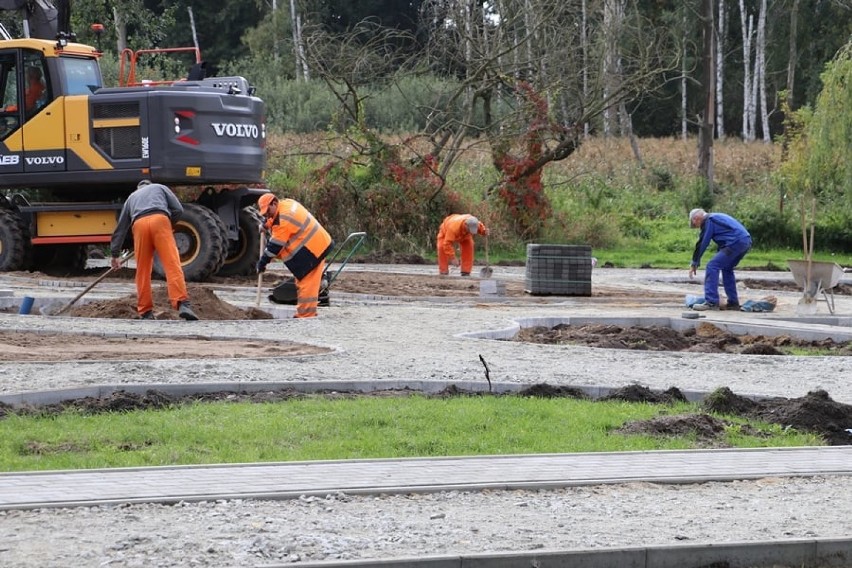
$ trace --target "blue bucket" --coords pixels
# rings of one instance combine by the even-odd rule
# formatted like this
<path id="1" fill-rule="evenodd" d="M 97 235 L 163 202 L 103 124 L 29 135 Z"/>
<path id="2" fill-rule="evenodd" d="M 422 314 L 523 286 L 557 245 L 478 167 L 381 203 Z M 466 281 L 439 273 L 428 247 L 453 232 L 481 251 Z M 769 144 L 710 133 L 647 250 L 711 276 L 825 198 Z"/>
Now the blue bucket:
<path id="1" fill-rule="evenodd" d="M 18 314 L 25 315 L 30 314 L 32 308 L 34 303 L 34 298 L 29 296 L 24 296 Z"/>

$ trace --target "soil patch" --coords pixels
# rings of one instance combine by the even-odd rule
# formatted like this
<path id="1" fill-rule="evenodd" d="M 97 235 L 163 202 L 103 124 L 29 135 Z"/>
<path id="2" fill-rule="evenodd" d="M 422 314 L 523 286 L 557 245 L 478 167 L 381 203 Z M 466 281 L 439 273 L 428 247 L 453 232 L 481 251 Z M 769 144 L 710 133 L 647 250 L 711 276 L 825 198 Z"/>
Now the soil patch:
<path id="1" fill-rule="evenodd" d="M 775 398 L 755 401 L 735 394 L 725 387 L 710 394 L 701 404 L 701 409 L 694 414 L 666 415 L 647 420 L 628 422 L 615 431 L 624 434 L 648 434 L 656 436 L 676 436 L 693 435 L 702 445 L 720 447 L 719 439 L 728 428 L 735 427 L 748 435 L 757 433 L 752 427 L 722 419 L 714 415 L 723 414 L 772 423 L 821 436 L 830 445 L 847 445 L 852 443 L 852 436 L 847 429 L 852 427 L 852 406 L 833 401 L 825 391 L 815 391 L 797 399 Z M 103 397 L 85 397 L 42 406 L 13 407 L 0 403 L 0 418 L 9 414 L 36 415 L 54 415 L 69 410 L 89 414 L 108 412 L 163 409 L 174 405 L 201 402 L 244 402 L 265 403 L 320 396 L 331 398 L 396 397 L 423 393 L 409 389 L 348 392 L 338 390 L 308 394 L 289 389 L 258 392 L 225 391 L 175 395 L 152 389 L 142 394 L 118 391 Z M 500 394 L 466 391 L 453 385 L 434 395 L 425 395 L 439 398 L 458 396 L 535 396 L 547 398 L 588 399 L 583 392 L 573 388 L 536 384 L 516 393 Z M 596 400 L 617 399 L 655 404 L 668 404 L 686 399 L 675 386 L 662 393 L 654 393 L 645 386 L 632 385 Z"/>
<path id="2" fill-rule="evenodd" d="M 747 278 L 739 281 L 746 289 L 765 289 L 783 291 L 803 291 L 801 287 L 793 280 L 756 280 Z M 830 290 L 835 295 L 852 295 L 852 286 L 840 283 Z"/>
<path id="3" fill-rule="evenodd" d="M 693 329 L 679 331 L 663 326 L 643 326 L 627 327 L 611 324 L 599 324 L 577 325 L 561 324 L 553 327 L 535 326 L 520 330 L 512 340 L 529 343 L 582 345 L 591 347 L 651 351 L 667 351 L 772 355 L 785 355 L 795 348 L 817 350 L 821 353 L 838 356 L 852 356 L 852 342 L 835 342 L 830 339 L 808 341 L 789 336 L 735 335 L 709 323 L 701 322 Z"/>
<path id="4" fill-rule="evenodd" d="M 281 357 L 301 356 L 328 353 L 332 349 L 285 341 L 222 340 L 196 336 L 184 337 L 123 336 L 114 338 L 90 335 L 55 333 L 43 333 L 12 331 L 0 331 L 0 361 L 86 361 L 121 360 L 192 359 Z"/>
<path id="5" fill-rule="evenodd" d="M 462 277 L 456 272 L 448 276 L 438 275 L 436 265 L 434 274 L 409 274 L 386 271 L 367 271 L 345 268 L 337 275 L 330 287 L 332 305 L 335 292 L 400 297 L 452 297 L 467 298 L 480 296 L 480 279 L 476 276 Z M 624 300 L 633 303 L 645 301 L 662 301 L 683 304 L 683 294 L 630 289 L 595 285 L 592 290 L 592 298 Z M 197 287 L 256 287 L 257 275 L 247 276 L 210 277 L 209 282 L 190 285 Z M 524 291 L 525 281 L 494 278 L 505 283 L 505 296 L 509 298 L 529 297 L 556 298 L 561 296 L 533 296 Z M 280 273 L 268 271 L 264 276 L 264 303 L 274 287 L 285 279 Z M 68 280 L 88 282 L 103 274 L 104 269 L 87 269 L 85 274 L 71 274 L 63 276 Z M 135 270 L 124 268 L 110 275 L 104 281 L 125 282 L 134 278 Z M 381 264 L 393 264 L 392 258 L 402 258 L 398 253 L 377 253 L 386 257 L 386 262 L 375 262 Z M 407 264 L 429 264 L 420 257 L 421 263 L 416 258 L 406 257 L 399 261 Z M 46 275 L 42 273 L 15 273 L 35 280 Z M 329 274 L 336 274 L 339 264 L 330 266 Z M 190 294 L 194 306 L 197 301 L 191 289 Z M 361 262 L 372 262 L 362 258 Z M 358 263 L 352 259 L 351 264 Z M 479 269 L 475 268 L 476 275 Z"/>
<path id="6" fill-rule="evenodd" d="M 273 319 L 271 313 L 255 308 L 243 309 L 221 300 L 211 289 L 202 285 L 189 284 L 188 293 L 193 310 L 202 320 L 240 320 Z M 121 298 L 109 300 L 100 300 L 74 306 L 63 315 L 79 317 L 125 319 L 139 318 L 136 307 L 136 293 Z M 153 294 L 155 307 L 154 312 L 155 318 L 159 320 L 175 320 L 180 319 L 176 310 L 171 309 L 165 285 L 154 285 Z"/>
<path id="7" fill-rule="evenodd" d="M 417 254 L 408 254 L 400 253 L 390 250 L 383 249 L 369 252 L 363 255 L 353 256 L 350 262 L 357 263 L 384 264 L 410 264 L 421 265 L 430 263 L 425 258 Z"/>

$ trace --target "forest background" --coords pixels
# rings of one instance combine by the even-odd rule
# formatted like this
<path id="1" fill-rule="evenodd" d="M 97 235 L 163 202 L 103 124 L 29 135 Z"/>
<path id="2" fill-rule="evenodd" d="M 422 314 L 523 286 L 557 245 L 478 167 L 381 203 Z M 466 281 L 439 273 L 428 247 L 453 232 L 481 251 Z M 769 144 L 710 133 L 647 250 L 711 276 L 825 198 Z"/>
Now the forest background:
<path id="1" fill-rule="evenodd" d="M 687 210 L 697 206 L 734 214 L 750 228 L 758 248 L 800 249 L 813 225 L 817 257 L 852 252 L 852 168 L 850 164 L 852 81 L 852 1 L 848 0 L 246 0 L 95 0 L 75 3 L 71 21 L 79 41 L 100 47 L 106 85 L 118 84 L 120 50 L 197 45 L 211 73 L 246 76 L 266 104 L 269 142 L 267 185 L 276 192 L 302 200 L 339 239 L 350 231 L 367 230 L 373 246 L 403 252 L 430 253 L 439 221 L 450 212 L 473 212 L 492 228 L 492 247 L 520 253 L 527 242 L 582 243 L 609 250 L 640 248 L 688 256 L 696 239 L 685 223 Z M 157 55 L 148 60 L 147 76 L 158 79 L 187 66 Z M 93 22 L 105 24 L 102 34 L 93 32 Z M 5 22 L 15 36 L 15 21 Z"/>

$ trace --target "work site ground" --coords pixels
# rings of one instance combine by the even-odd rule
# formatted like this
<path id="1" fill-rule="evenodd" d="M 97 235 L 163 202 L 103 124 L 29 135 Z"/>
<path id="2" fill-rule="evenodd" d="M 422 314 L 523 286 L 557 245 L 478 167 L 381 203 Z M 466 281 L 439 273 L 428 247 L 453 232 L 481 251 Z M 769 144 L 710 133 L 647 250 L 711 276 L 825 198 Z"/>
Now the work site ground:
<path id="1" fill-rule="evenodd" d="M 278 267 L 264 274 L 258 308 L 257 277 L 192 284 L 190 294 L 202 320 L 193 323 L 171 318 L 165 302 L 157 306 L 167 320 L 134 320 L 132 269 L 104 281 L 70 312 L 62 316 L 42 315 L 38 309 L 67 303 L 104 268 L 73 276 L 26 273 L 0 274 L 0 298 L 8 302 L 0 321 L 4 342 L 19 353 L 1 361 L 0 401 L 10 405 L 51 404 L 83 398 L 130 402 L 151 388 L 167 393 L 243 391 L 260 392 L 291 388 L 365 391 L 406 388 L 433 392 L 453 386 L 461 390 L 518 389 L 538 385 L 603 394 L 641 386 L 657 394 L 674 388 L 693 400 L 722 387 L 741 397 L 830 401 L 846 412 L 852 401 L 848 354 L 805 356 L 745 352 L 720 349 L 746 334 L 765 337 L 767 346 L 785 336 L 812 343 L 848 345 L 852 331 L 852 298 L 836 289 L 833 315 L 820 302 L 816 315 L 797 315 L 801 295 L 788 272 L 739 272 L 741 301 L 775 295 L 778 303 L 772 313 L 710 312 L 695 320 L 684 319 L 684 297 L 701 293 L 701 279 L 689 280 L 686 270 L 594 268 L 591 297 L 534 296 L 524 292 L 524 267 L 495 266 L 492 279 L 504 282 L 504 294 L 483 294 L 480 278 L 440 277 L 433 265 L 351 264 L 331 288 L 329 307 L 321 307 L 317 319 L 293 320 L 293 307 L 269 302 L 268 290 L 287 273 Z M 675 481 L 671 453 L 644 452 L 642 462 L 630 464 L 608 456 L 577 456 L 577 467 L 533 459 L 519 462 L 517 469 L 482 467 L 454 458 L 417 470 L 429 479 L 409 479 L 401 471 L 410 461 L 364 462 L 360 471 L 343 468 L 337 478 L 319 463 L 315 470 L 323 486 L 285 486 L 292 473 L 272 474 L 260 464 L 206 468 L 143 468 L 125 478 L 119 473 L 79 472 L 57 475 L 0 474 L 6 509 L 34 507 L 83 507 L 96 503 L 160 503 L 217 499 L 275 499 L 326 493 L 344 478 L 362 488 L 340 487 L 343 493 L 394 491 L 378 480 L 392 480 L 401 492 L 509 489 L 531 483 L 540 488 L 623 482 L 627 470 L 631 481 L 700 484 L 712 479 L 740 480 L 797 476 L 847 476 L 852 472 L 846 446 L 753 452 L 719 449 L 690 451 L 681 456 L 684 477 Z M 582 329 L 597 342 L 565 344 L 511 340 L 521 331 L 552 330 L 558 327 Z M 717 336 L 713 349 L 706 342 L 655 350 L 649 329 L 683 330 L 693 328 L 686 336 Z M 848 525 L 810 535 L 837 539 L 844 555 L 850 550 Z M 717 540 L 763 541 L 777 536 L 743 531 Z M 620 328 L 624 345 L 632 337 L 643 336 L 646 348 L 625 348 L 612 339 Z M 17 313 L 25 296 L 35 298 L 31 314 Z M 805 516 L 809 505 L 794 498 L 789 505 Z M 837 502 L 838 519 L 849 518 L 846 503 Z M 470 470 L 488 474 L 487 478 L 463 478 Z M 152 479 L 162 475 L 173 481 L 164 485 Z M 272 485 L 258 486 L 257 474 Z M 256 310 L 269 314 L 258 320 Z M 808 541 L 811 548 L 827 545 Z"/>

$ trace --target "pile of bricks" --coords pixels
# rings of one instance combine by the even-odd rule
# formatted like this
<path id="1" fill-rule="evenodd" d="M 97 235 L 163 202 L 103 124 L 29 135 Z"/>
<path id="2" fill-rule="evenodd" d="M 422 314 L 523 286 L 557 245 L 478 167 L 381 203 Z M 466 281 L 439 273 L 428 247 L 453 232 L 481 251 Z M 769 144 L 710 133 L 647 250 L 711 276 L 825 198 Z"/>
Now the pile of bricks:
<path id="1" fill-rule="evenodd" d="M 527 244 L 525 291 L 531 295 L 591 296 L 591 276 L 593 264 L 590 245 L 565 245 Z"/>

